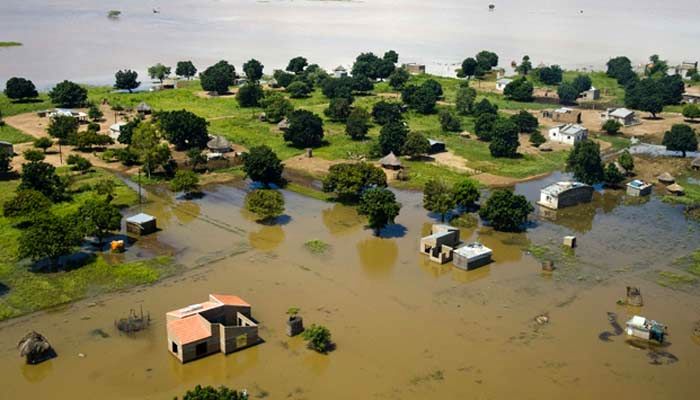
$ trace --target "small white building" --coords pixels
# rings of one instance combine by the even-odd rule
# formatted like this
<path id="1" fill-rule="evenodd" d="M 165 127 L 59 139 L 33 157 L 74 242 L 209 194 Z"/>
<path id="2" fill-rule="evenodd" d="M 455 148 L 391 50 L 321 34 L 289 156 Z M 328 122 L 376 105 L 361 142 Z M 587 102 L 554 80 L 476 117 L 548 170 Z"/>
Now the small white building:
<path id="1" fill-rule="evenodd" d="M 88 115 L 83 112 L 66 109 L 58 108 L 49 112 L 48 115 L 49 118 L 64 117 L 71 117 L 77 119 L 80 123 L 87 122 Z"/>
<path id="2" fill-rule="evenodd" d="M 601 114 L 601 118 L 605 121 L 610 120 L 614 120 L 618 122 L 623 126 L 629 126 L 639 124 L 639 121 L 636 117 L 635 112 L 626 108 L 608 108 L 605 112 Z"/>
<path id="3" fill-rule="evenodd" d="M 503 78 L 496 81 L 496 90 L 500 92 L 503 92 L 508 84 L 509 84 L 514 80 L 507 78 Z"/>
<path id="4" fill-rule="evenodd" d="M 333 70 L 333 74 L 334 78 L 341 78 L 346 77 L 348 76 L 348 72 L 344 67 L 339 65 Z"/>
<path id="5" fill-rule="evenodd" d="M 573 145 L 588 138 L 588 129 L 578 124 L 563 124 L 551 128 L 548 135 L 550 141 L 564 144 Z"/>
<path id="6" fill-rule="evenodd" d="M 125 122 L 117 122 L 119 123 L 112 124 L 109 129 L 109 137 L 116 141 L 119 137 L 121 133 L 121 128 L 128 124 Z"/>
<path id="7" fill-rule="evenodd" d="M 580 99 L 587 101 L 592 101 L 599 100 L 601 95 L 600 90 L 592 86 L 589 90 L 582 92 L 579 96 Z"/>
<path id="8" fill-rule="evenodd" d="M 474 242 L 458 248 L 453 251 L 453 265 L 464 270 L 472 270 L 487 264 L 491 262 L 493 251 L 489 248 L 478 242 Z"/>
<path id="9" fill-rule="evenodd" d="M 537 204 L 554 210 L 572 206 L 582 203 L 589 203 L 592 199 L 594 188 L 591 186 L 580 182 L 567 181 L 557 182 L 546 187 L 541 190 L 540 199 Z"/>

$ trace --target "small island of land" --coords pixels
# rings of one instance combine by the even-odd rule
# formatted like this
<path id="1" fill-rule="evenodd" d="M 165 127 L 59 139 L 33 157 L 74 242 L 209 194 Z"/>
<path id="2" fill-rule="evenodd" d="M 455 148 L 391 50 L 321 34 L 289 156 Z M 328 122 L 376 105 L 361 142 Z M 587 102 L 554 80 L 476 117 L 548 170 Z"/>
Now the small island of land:
<path id="1" fill-rule="evenodd" d="M 22 46 L 23 44 L 19 42 L 11 41 L 0 41 L 0 47 L 15 47 Z"/>

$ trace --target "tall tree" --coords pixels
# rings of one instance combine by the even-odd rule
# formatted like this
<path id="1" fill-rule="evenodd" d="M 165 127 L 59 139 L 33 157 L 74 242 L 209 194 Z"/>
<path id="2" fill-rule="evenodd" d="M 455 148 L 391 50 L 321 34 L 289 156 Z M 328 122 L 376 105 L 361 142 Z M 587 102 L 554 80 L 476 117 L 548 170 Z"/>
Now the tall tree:
<path id="1" fill-rule="evenodd" d="M 561 83 L 563 78 L 563 71 L 559 65 L 553 65 L 545 67 L 538 69 L 538 76 L 539 80 L 548 85 L 555 85 Z"/>
<path id="2" fill-rule="evenodd" d="M 353 203 L 358 201 L 365 190 L 374 187 L 387 187 L 386 176 L 383 171 L 379 168 L 367 163 L 342 163 L 331 166 L 328 173 L 323 181 L 323 191 L 329 193 L 334 193 L 340 200 Z"/>
<path id="3" fill-rule="evenodd" d="M 284 133 L 284 140 L 292 143 L 293 146 L 302 148 L 307 147 L 317 147 L 321 145 L 324 136 L 323 127 L 323 122 L 320 117 L 309 111 L 305 110 L 296 110 L 289 115 L 289 127 Z"/>
<path id="4" fill-rule="evenodd" d="M 268 221 L 277 217 L 284 213 L 284 197 L 280 191 L 268 189 L 257 189 L 248 193 L 245 198 L 245 208 L 256 215 L 260 221 Z"/>
<path id="5" fill-rule="evenodd" d="M 263 145 L 250 148 L 248 152 L 243 154 L 243 169 L 248 178 L 256 182 L 260 182 L 268 186 L 271 183 L 281 183 L 282 179 L 283 165 L 273 150 L 267 146 Z"/>
<path id="6" fill-rule="evenodd" d="M 511 120 L 517 125 L 520 132 L 527 133 L 531 133 L 536 132 L 539 124 L 537 117 L 525 110 L 521 110 L 520 112 L 511 116 Z"/>
<path id="7" fill-rule="evenodd" d="M 41 193 L 48 198 L 54 201 L 58 201 L 62 200 L 64 195 L 66 186 L 64 181 L 57 175 L 55 167 L 50 164 L 40 161 L 28 162 L 22 166 L 21 181 L 18 190 L 35 190 Z"/>
<path id="8" fill-rule="evenodd" d="M 464 178 L 453 185 L 452 192 L 456 205 L 457 206 L 463 208 L 473 208 L 480 197 L 480 193 L 476 182 L 468 178 Z"/>
<path id="9" fill-rule="evenodd" d="M 533 68 L 532 64 L 528 55 L 524 55 L 522 59 L 522 62 L 516 67 L 516 71 L 524 76 L 528 74 Z"/>
<path id="10" fill-rule="evenodd" d="M 324 113 L 331 121 L 338 122 L 345 122 L 349 116 L 352 110 L 350 102 L 348 99 L 340 97 L 331 99 L 328 108 L 324 109 Z"/>
<path id="11" fill-rule="evenodd" d="M 664 101 L 662 89 L 657 81 L 650 78 L 646 78 L 629 86 L 626 90 L 625 95 L 625 105 L 628 107 L 648 112 L 652 115 L 652 118 L 656 118 L 656 114 L 663 111 Z"/>
<path id="12" fill-rule="evenodd" d="M 383 126 L 380 131 L 379 140 L 379 144 L 382 154 L 388 154 L 393 151 L 396 155 L 400 154 L 408 133 L 408 128 L 400 121 L 392 121 Z"/>
<path id="13" fill-rule="evenodd" d="M 666 147 L 667 150 L 674 151 L 678 151 L 682 152 L 682 157 L 686 158 L 686 151 L 696 151 L 698 147 L 698 141 L 696 133 L 689 125 L 683 124 L 674 124 L 669 131 L 665 132 L 662 144 Z"/>
<path id="14" fill-rule="evenodd" d="M 612 58 L 607 62 L 607 75 L 617 80 L 619 84 L 626 85 L 630 83 L 636 79 L 636 75 L 633 70 L 631 62 L 629 58 L 622 56 L 618 57 Z"/>
<path id="15" fill-rule="evenodd" d="M 507 84 L 504 90 L 504 94 L 507 99 L 511 99 L 517 101 L 529 102 L 533 100 L 533 94 L 534 88 L 532 84 L 523 76 L 522 78 L 516 79 L 511 82 Z"/>
<path id="16" fill-rule="evenodd" d="M 196 75 L 197 69 L 192 62 L 193 61 L 179 61 L 176 66 L 175 74 L 187 78 L 188 80 Z"/>
<path id="17" fill-rule="evenodd" d="M 251 81 L 257 82 L 262 78 L 263 74 L 264 65 L 259 61 L 255 59 L 251 59 L 243 64 L 243 70 L 247 78 Z"/>
<path id="18" fill-rule="evenodd" d="M 490 71 L 494 67 L 498 65 L 499 58 L 497 54 L 490 51 L 484 50 L 479 52 L 476 56 L 476 60 L 479 68 L 480 68 L 484 71 Z"/>
<path id="19" fill-rule="evenodd" d="M 122 216 L 118 208 L 114 205 L 104 200 L 90 199 L 83 204 L 78 210 L 77 216 L 79 219 L 79 224 L 85 236 L 95 236 L 98 240 L 100 246 L 111 231 L 115 231 L 120 229 Z"/>
<path id="20" fill-rule="evenodd" d="M 372 116 L 375 122 L 380 125 L 385 125 L 390 122 L 401 121 L 402 119 L 401 106 L 397 103 L 382 100 L 376 103 L 375 103 L 372 109 Z"/>
<path id="21" fill-rule="evenodd" d="M 511 119 L 503 118 L 499 118 L 493 126 L 492 137 L 491 143 L 489 145 L 490 154 L 494 157 L 507 157 L 512 158 L 517 156 L 517 149 L 519 145 L 518 127 Z"/>
<path id="22" fill-rule="evenodd" d="M 289 93 L 291 98 L 298 99 L 307 97 L 311 93 L 312 89 L 308 83 L 300 80 L 295 80 L 286 87 L 286 91 Z"/>
<path id="23" fill-rule="evenodd" d="M 474 105 L 477 94 L 476 89 L 469 87 L 460 87 L 457 92 L 456 99 L 456 109 L 458 114 L 463 115 L 470 115 L 473 111 Z"/>
<path id="24" fill-rule="evenodd" d="M 59 265 L 60 257 L 69 254 L 74 248 L 80 244 L 82 237 L 73 216 L 68 216 L 62 217 L 49 215 L 36 221 L 27 229 L 22 231 L 19 240 L 19 256 L 23 258 L 29 258 L 36 262 L 46 257 L 49 261 L 50 270 L 55 271 Z"/>
<path id="25" fill-rule="evenodd" d="M 445 222 L 445 216 L 456 207 L 456 199 L 450 187 L 447 186 L 442 180 L 432 179 L 425 183 L 423 194 L 423 207 L 428 211 L 440 214 L 441 222 Z"/>
<path id="26" fill-rule="evenodd" d="M 480 217 L 488 222 L 495 230 L 508 232 L 521 231 L 528 219 L 528 216 L 534 209 L 525 196 L 515 194 L 509 190 L 503 189 L 497 189 L 491 195 L 479 212 Z"/>
<path id="27" fill-rule="evenodd" d="M 171 67 L 166 66 L 160 63 L 158 63 L 148 68 L 148 74 L 151 79 L 158 79 L 162 83 L 164 79 L 170 75 L 171 71 Z"/>
<path id="28" fill-rule="evenodd" d="M 87 100 L 87 90 L 81 86 L 73 82 L 65 80 L 65 81 L 58 83 L 54 88 L 50 90 L 48 94 L 53 103 L 62 107 L 78 107 L 84 105 Z"/>
<path id="29" fill-rule="evenodd" d="M 578 94 L 579 94 L 588 90 L 592 88 L 592 80 L 588 75 L 580 74 L 573 79 L 572 84 L 574 88 L 575 88 Z"/>
<path id="30" fill-rule="evenodd" d="M 600 153 L 600 148 L 598 144 L 592 141 L 584 140 L 575 144 L 567 159 L 567 171 L 572 172 L 576 180 L 589 184 L 594 184 L 600 182 L 603 178 L 604 173 Z"/>
<path id="31" fill-rule="evenodd" d="M 152 173 L 159 165 L 163 165 L 169 158 L 170 154 L 167 145 L 161 143 L 161 138 L 159 133 L 155 126 L 149 122 L 142 122 L 133 131 L 130 148 L 137 154 L 142 163 L 148 177 L 150 178 Z M 167 149 L 167 158 L 166 156 Z"/>
<path id="32" fill-rule="evenodd" d="M 469 57 L 464 60 L 461 65 L 461 68 L 458 74 L 461 77 L 465 77 L 469 78 L 473 76 L 477 75 L 477 69 L 480 67 L 475 58 Z"/>
<path id="33" fill-rule="evenodd" d="M 203 90 L 218 93 L 219 95 L 227 93 L 229 91 L 229 87 L 235 83 L 236 75 L 235 67 L 226 61 L 222 60 L 217 63 L 209 67 L 203 72 L 200 75 L 200 82 Z"/>
<path id="34" fill-rule="evenodd" d="M 32 81 L 24 78 L 18 77 L 12 77 L 6 82 L 6 86 L 4 93 L 8 98 L 13 100 L 24 101 L 38 97 L 38 93 Z"/>
<path id="35" fill-rule="evenodd" d="M 132 91 L 140 86 L 140 82 L 137 79 L 139 74 L 135 71 L 131 70 L 120 70 L 115 73 L 115 83 L 114 88 L 121 90 L 127 90 L 131 93 Z"/>
<path id="36" fill-rule="evenodd" d="M 407 155 L 413 158 L 416 158 L 426 154 L 430 151 L 430 145 L 428 139 L 422 134 L 418 132 L 409 132 L 406 137 L 405 143 L 403 145 L 401 149 L 401 154 Z"/>
<path id="37" fill-rule="evenodd" d="M 290 114 L 294 109 L 293 105 L 282 93 L 270 91 L 265 94 L 264 98 L 260 100 L 260 104 L 264 109 L 266 121 L 273 123 L 278 123 Z"/>
<path id="38" fill-rule="evenodd" d="M 65 116 L 61 115 L 61 116 L 52 117 L 49 122 L 47 129 L 48 134 L 53 137 L 56 138 L 65 143 L 71 139 L 74 139 L 77 134 L 79 126 L 78 120 L 70 116 Z"/>
<path id="39" fill-rule="evenodd" d="M 568 82 L 564 82 L 558 87 L 557 92 L 558 97 L 561 104 L 570 105 L 575 104 L 576 100 L 578 96 L 578 91 L 572 84 Z"/>
<path id="40" fill-rule="evenodd" d="M 264 95 L 262 87 L 258 84 L 254 82 L 248 82 L 239 88 L 236 94 L 236 99 L 241 107 L 244 108 L 256 107 L 260 105 L 260 102 Z"/>
<path id="41" fill-rule="evenodd" d="M 399 90 L 403 88 L 405 84 L 409 81 L 410 75 L 405 68 L 396 68 L 389 77 L 389 85 L 395 90 Z"/>
<path id="42" fill-rule="evenodd" d="M 180 110 L 178 111 L 163 111 L 156 114 L 156 119 L 161 130 L 164 134 L 166 139 L 175 146 L 179 150 L 186 150 L 192 148 L 204 148 L 209 140 L 207 127 L 208 123 L 205 119 L 187 110 Z"/>
<path id="43" fill-rule="evenodd" d="M 397 202 L 394 193 L 385 188 L 370 188 L 363 193 L 358 209 L 358 213 L 368 217 L 368 226 L 375 231 L 375 235 L 379 235 L 380 231 L 387 225 L 394 222 L 400 211 L 401 204 Z"/>
<path id="44" fill-rule="evenodd" d="M 298 74 L 302 73 L 306 67 L 307 67 L 308 63 L 307 59 L 301 56 L 298 56 L 291 59 L 288 64 L 286 70 L 293 73 Z"/>
<path id="45" fill-rule="evenodd" d="M 350 112 L 346 122 L 346 133 L 354 140 L 363 140 L 366 136 L 370 127 L 370 115 L 364 108 L 356 107 Z"/>
<path id="46" fill-rule="evenodd" d="M 393 50 L 389 50 L 384 53 L 383 59 L 393 64 L 394 64 L 398 63 L 399 57 L 398 53 Z"/>

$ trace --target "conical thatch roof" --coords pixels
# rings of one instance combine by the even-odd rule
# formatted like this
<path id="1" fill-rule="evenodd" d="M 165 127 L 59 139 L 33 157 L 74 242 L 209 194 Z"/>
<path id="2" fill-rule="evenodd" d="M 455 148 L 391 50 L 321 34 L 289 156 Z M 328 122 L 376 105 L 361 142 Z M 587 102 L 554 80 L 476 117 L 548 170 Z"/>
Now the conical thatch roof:
<path id="1" fill-rule="evenodd" d="M 667 172 L 662 173 L 664 174 L 659 175 L 657 179 L 661 182 L 663 183 L 670 184 L 675 182 L 675 178 L 669 173 Z"/>
<path id="2" fill-rule="evenodd" d="M 674 194 L 680 195 L 684 194 L 684 189 L 681 185 L 677 184 L 674 183 L 666 187 L 667 191 Z"/>
<path id="3" fill-rule="evenodd" d="M 45 337 L 34 331 L 32 331 L 23 337 L 18 344 L 18 348 L 20 352 L 20 356 L 26 358 L 27 363 L 34 364 L 44 361 L 55 356 L 55 353 Z"/>
<path id="4" fill-rule="evenodd" d="M 284 118 L 283 120 L 278 123 L 277 127 L 281 130 L 285 130 L 289 128 L 289 122 L 287 118 Z"/>
<path id="5" fill-rule="evenodd" d="M 152 110 L 152 108 L 145 102 L 141 102 L 136 106 L 136 110 L 137 112 L 146 113 L 150 113 Z"/>
<path id="6" fill-rule="evenodd" d="M 389 153 L 389 154 L 379 160 L 379 162 L 382 166 L 395 167 L 401 167 L 402 165 L 400 161 L 396 155 L 392 152 Z"/>
<path id="7" fill-rule="evenodd" d="M 216 152 L 223 153 L 231 151 L 231 144 L 228 140 L 221 136 L 216 136 L 207 143 L 207 147 L 212 151 Z"/>

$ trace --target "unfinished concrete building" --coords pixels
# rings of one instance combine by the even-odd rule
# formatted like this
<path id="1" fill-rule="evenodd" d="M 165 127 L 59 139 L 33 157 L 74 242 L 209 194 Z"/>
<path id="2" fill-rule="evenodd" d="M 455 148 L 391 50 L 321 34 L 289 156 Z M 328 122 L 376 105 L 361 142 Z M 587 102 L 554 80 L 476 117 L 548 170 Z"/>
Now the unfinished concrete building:
<path id="1" fill-rule="evenodd" d="M 552 209 L 558 209 L 573 206 L 582 203 L 586 203 L 591 202 L 594 190 L 592 186 L 579 182 L 563 181 L 565 182 L 557 182 L 546 187 L 541 190 L 540 200 L 538 202 L 539 205 Z"/>
<path id="2" fill-rule="evenodd" d="M 492 257 L 493 251 L 489 248 L 478 242 L 470 243 L 455 250 L 453 256 L 453 264 L 458 268 L 465 270 L 472 270 L 488 264 L 492 261 Z"/>
<path id="3" fill-rule="evenodd" d="M 226 354 L 260 343 L 257 322 L 252 319 L 251 306 L 238 296 L 210 294 L 208 301 L 171 311 L 166 314 L 168 342 L 168 349 L 170 353 L 184 363 L 219 352 Z"/>
<path id="4" fill-rule="evenodd" d="M 419 251 L 424 254 L 429 256 L 431 261 L 442 264 L 452 261 L 453 253 L 454 249 L 460 244 L 460 232 L 458 228 L 442 224 L 436 224 L 432 226 L 430 235 L 422 238 L 420 241 L 420 247 Z"/>

